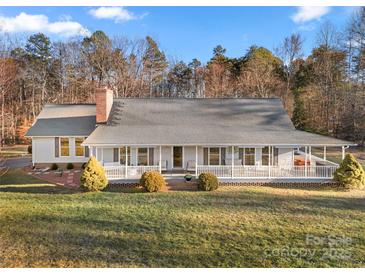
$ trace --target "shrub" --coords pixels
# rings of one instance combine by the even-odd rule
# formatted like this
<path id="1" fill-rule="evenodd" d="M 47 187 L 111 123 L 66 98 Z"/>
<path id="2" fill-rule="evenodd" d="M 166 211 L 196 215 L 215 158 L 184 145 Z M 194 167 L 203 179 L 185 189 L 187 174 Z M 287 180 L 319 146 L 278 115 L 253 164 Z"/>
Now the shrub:
<path id="1" fill-rule="evenodd" d="M 96 159 L 95 157 L 90 157 L 89 161 L 87 162 L 84 170 L 81 176 L 80 181 L 81 185 L 80 183 L 81 188 L 87 191 L 98 191 L 102 190 L 108 185 L 108 181 L 105 174 L 105 170 L 104 169 Z"/>
<path id="2" fill-rule="evenodd" d="M 198 188 L 199 190 L 208 191 L 213 191 L 217 189 L 218 187 L 218 180 L 216 176 L 212 173 L 202 173 L 199 175 L 198 182 Z"/>
<path id="3" fill-rule="evenodd" d="M 58 169 L 58 165 L 55 163 L 54 162 L 51 166 L 51 170 L 57 170 Z"/>
<path id="4" fill-rule="evenodd" d="M 72 163 L 68 163 L 66 167 L 68 170 L 69 168 L 69 170 L 74 168 L 74 165 Z"/>
<path id="5" fill-rule="evenodd" d="M 159 172 L 155 171 L 150 171 L 142 174 L 140 181 L 141 186 L 148 192 L 156 192 L 162 189 L 165 185 L 165 180 L 164 178 Z"/>
<path id="6" fill-rule="evenodd" d="M 361 165 L 352 154 L 347 154 L 342 162 L 335 172 L 334 175 L 334 180 L 335 180 L 341 183 L 344 187 L 348 188 L 361 189 L 365 187 L 365 172 L 362 166 Z"/>
<path id="7" fill-rule="evenodd" d="M 27 150 L 28 154 L 32 154 L 32 147 L 30 144 L 27 148 Z"/>

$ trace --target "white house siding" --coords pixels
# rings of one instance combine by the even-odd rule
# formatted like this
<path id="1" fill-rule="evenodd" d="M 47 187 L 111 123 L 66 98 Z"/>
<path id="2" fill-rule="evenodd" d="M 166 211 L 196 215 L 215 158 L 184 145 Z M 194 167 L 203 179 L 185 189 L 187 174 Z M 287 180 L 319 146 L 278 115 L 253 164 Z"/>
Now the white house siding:
<path id="1" fill-rule="evenodd" d="M 278 165 L 281 166 L 292 166 L 294 161 L 293 160 L 293 148 L 279 148 L 278 151 Z"/>
<path id="2" fill-rule="evenodd" d="M 114 162 L 114 159 L 113 148 L 104 148 L 103 151 L 103 160 L 105 163 L 109 163 Z"/>
<path id="3" fill-rule="evenodd" d="M 278 148 L 278 166 L 293 166 L 293 148 Z M 106 163 L 110 163 L 114 161 L 113 148 L 97 148 L 97 159 Z M 185 146 L 183 150 L 184 150 L 183 163 L 183 168 L 186 168 L 187 164 L 189 160 L 195 161 L 196 157 L 195 152 L 196 146 Z M 172 146 L 161 146 L 161 157 L 162 161 L 167 161 L 168 164 L 167 169 L 172 169 Z M 257 146 L 255 151 L 256 165 L 262 165 L 262 148 Z M 137 147 L 131 147 L 131 165 L 136 166 L 137 164 Z M 198 146 L 198 165 L 203 165 L 203 160 L 204 154 L 202 146 Z M 160 155 L 159 154 L 159 146 L 154 146 L 154 161 L 153 165 L 158 165 Z M 45 157 L 49 156 L 49 153 L 45 153 L 45 151 L 54 151 L 54 146 L 53 139 L 50 139 L 47 149 L 42 151 Z M 231 159 L 231 148 L 226 146 L 226 159 Z M 234 156 L 235 160 L 236 159 L 240 158 L 237 151 Z M 42 145 L 42 147 L 46 147 L 48 145 Z M 55 160 L 48 160 L 52 162 L 55 162 Z M 72 160 L 67 160 L 64 162 L 69 162 Z M 74 144 L 71 140 L 71 145 L 75 145 Z M 71 151 L 75 148 L 71 147 Z M 64 156 L 59 158 L 65 158 Z"/>
<path id="4" fill-rule="evenodd" d="M 34 164 L 49 163 L 81 163 L 85 162 L 89 159 L 86 157 L 75 156 L 75 141 L 73 137 L 70 137 L 70 156 L 63 156 L 55 157 L 55 137 L 32 137 L 32 158 Z"/>

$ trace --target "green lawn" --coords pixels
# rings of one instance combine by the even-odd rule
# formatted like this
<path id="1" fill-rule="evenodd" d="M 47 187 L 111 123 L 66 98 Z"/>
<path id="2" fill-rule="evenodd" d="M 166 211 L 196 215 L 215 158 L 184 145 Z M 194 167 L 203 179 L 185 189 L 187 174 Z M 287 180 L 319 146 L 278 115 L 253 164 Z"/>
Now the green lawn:
<path id="1" fill-rule="evenodd" d="M 109 191 L 100 193 L 82 193 L 65 189 L 41 182 L 18 171 L 12 171 L 1 180 L 0 189 L 0 267 L 31 267 L 42 266 L 65 267 L 206 267 L 365 267 L 365 191 L 348 192 L 327 188 L 318 190 L 310 189 L 291 189 L 258 187 L 224 188 L 212 193 L 200 192 L 140 193 L 126 193 Z M 328 242 L 316 243 L 306 243 L 306 236 L 327 237 L 337 237 L 337 244 L 330 249 Z M 340 243 L 340 237 L 351 238 L 351 243 Z M 326 257 L 329 250 L 333 256 Z"/>

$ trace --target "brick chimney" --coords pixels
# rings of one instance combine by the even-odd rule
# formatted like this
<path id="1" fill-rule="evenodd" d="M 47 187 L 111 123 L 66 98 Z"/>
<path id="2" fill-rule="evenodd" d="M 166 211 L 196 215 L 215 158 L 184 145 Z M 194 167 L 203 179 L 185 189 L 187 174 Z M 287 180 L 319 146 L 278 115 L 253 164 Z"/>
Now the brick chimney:
<path id="1" fill-rule="evenodd" d="M 113 103 L 113 91 L 109 89 L 104 87 L 105 88 L 98 88 L 96 91 L 95 99 L 96 103 L 96 122 L 99 123 L 106 123 L 108 119 Z"/>

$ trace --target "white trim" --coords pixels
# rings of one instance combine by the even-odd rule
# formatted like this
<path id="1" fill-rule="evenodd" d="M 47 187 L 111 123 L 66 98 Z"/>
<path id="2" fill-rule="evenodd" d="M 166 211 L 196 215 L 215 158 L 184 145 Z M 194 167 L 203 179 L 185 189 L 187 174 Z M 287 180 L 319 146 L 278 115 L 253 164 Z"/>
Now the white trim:
<path id="1" fill-rule="evenodd" d="M 198 168 L 197 170 L 198 164 L 198 146 L 195 146 L 195 175 L 197 179 L 198 175 Z"/>

